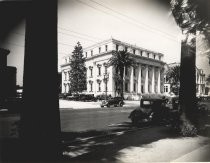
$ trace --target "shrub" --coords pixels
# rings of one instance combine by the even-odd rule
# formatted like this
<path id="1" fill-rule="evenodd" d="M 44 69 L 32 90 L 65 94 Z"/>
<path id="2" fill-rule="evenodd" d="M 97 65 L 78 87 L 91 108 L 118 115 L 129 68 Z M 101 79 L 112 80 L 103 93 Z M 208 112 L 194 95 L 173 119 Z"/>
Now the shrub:
<path id="1" fill-rule="evenodd" d="M 198 130 L 197 131 L 196 127 L 189 123 L 185 122 L 182 124 L 181 124 L 180 128 L 180 132 L 182 136 L 189 137 L 197 136 Z"/>

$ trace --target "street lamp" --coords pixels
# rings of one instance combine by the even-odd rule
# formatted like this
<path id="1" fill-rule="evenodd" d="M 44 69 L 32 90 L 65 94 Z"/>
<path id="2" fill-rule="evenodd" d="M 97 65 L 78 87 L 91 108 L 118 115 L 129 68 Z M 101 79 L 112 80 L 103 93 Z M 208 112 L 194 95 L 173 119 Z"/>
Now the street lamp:
<path id="1" fill-rule="evenodd" d="M 108 73 L 104 73 L 104 77 L 105 87 L 105 102 L 107 99 L 107 83 L 109 79 L 109 74 Z"/>

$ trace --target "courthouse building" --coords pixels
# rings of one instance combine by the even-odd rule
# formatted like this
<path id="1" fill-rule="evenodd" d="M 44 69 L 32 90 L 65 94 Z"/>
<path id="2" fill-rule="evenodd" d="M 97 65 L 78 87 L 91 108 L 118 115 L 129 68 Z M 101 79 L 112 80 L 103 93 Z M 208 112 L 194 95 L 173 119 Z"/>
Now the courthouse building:
<path id="1" fill-rule="evenodd" d="M 136 66 L 134 67 L 125 68 L 124 77 L 124 95 L 125 99 L 139 99 L 142 94 L 158 94 L 163 93 L 164 79 L 164 69 L 163 54 L 146 49 L 133 45 L 111 38 L 83 49 L 83 54 L 86 59 L 87 77 L 87 89 L 84 93 L 98 95 L 105 94 L 107 84 L 107 94 L 113 96 L 113 97 L 118 96 L 116 89 L 115 80 L 115 74 L 116 70 L 112 66 L 108 67 L 107 64 L 109 60 L 112 56 L 114 51 L 124 50 L 130 53 L 130 56 L 136 61 Z M 71 57 L 69 56 L 64 58 L 64 62 L 61 66 L 62 74 L 62 93 L 68 93 L 70 89 L 69 86 L 69 76 L 70 68 L 69 64 Z"/>

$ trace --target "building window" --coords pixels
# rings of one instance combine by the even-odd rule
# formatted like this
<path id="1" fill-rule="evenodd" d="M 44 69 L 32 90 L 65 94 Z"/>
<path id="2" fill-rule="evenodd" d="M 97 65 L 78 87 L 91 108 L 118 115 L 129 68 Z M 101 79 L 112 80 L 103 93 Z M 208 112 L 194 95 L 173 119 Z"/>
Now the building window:
<path id="1" fill-rule="evenodd" d="M 99 53 L 101 53 L 101 47 L 99 47 Z"/>
<path id="2" fill-rule="evenodd" d="M 134 78 L 136 75 L 136 69 L 134 67 L 133 70 Z"/>
<path id="3" fill-rule="evenodd" d="M 66 93 L 66 84 L 64 82 L 64 93 Z"/>
<path id="4" fill-rule="evenodd" d="M 90 92 L 94 91 L 93 90 L 93 83 L 91 81 L 90 86 Z"/>
<path id="5" fill-rule="evenodd" d="M 143 70 L 141 68 L 141 79 L 143 76 Z"/>
<path id="6" fill-rule="evenodd" d="M 128 69 L 129 68 L 125 67 L 125 74 L 127 77 L 128 73 Z"/>
<path id="7" fill-rule="evenodd" d="M 91 56 L 93 56 L 93 50 L 91 50 Z"/>
<path id="8" fill-rule="evenodd" d="M 143 55 L 143 51 L 140 51 L 140 55 L 142 56 Z"/>
<path id="9" fill-rule="evenodd" d="M 144 85 L 141 85 L 141 92 L 144 93 Z"/>
<path id="10" fill-rule="evenodd" d="M 90 77 L 93 77 L 93 69 L 91 67 L 90 72 Z"/>
<path id="11" fill-rule="evenodd" d="M 133 87 L 134 92 L 136 92 L 136 82 L 135 84 L 134 82 Z"/>
<path id="12" fill-rule="evenodd" d="M 133 54 L 135 54 L 136 50 L 134 48 L 133 50 Z"/>
<path id="13" fill-rule="evenodd" d="M 119 49 L 119 45 L 116 44 L 116 51 L 120 50 Z"/>
<path id="14" fill-rule="evenodd" d="M 126 46 L 125 48 L 125 52 L 127 52 L 128 48 Z"/>
<path id="15" fill-rule="evenodd" d="M 159 56 L 159 60 L 161 60 L 161 56 Z"/>
<path id="16" fill-rule="evenodd" d="M 68 83 L 68 89 L 69 87 L 68 92 L 69 94 L 71 92 L 70 83 Z"/>
<path id="17" fill-rule="evenodd" d="M 98 85 L 98 91 L 101 92 L 101 82 L 99 82 Z"/>
<path id="18" fill-rule="evenodd" d="M 125 85 L 125 91 L 128 92 L 128 82 L 126 82 Z"/>
<path id="19" fill-rule="evenodd" d="M 147 53 L 147 57 L 149 58 L 149 53 Z"/>
<path id="20" fill-rule="evenodd" d="M 86 56 L 87 59 L 87 52 L 85 52 Z"/>
<path id="21" fill-rule="evenodd" d="M 107 66 L 105 66 L 105 74 L 107 74 Z"/>
<path id="22" fill-rule="evenodd" d="M 64 79 L 66 82 L 67 78 L 67 72 L 64 72 L 64 77 L 65 77 Z"/>
<path id="23" fill-rule="evenodd" d="M 105 45 L 105 51 L 108 51 L 108 45 Z"/>
<path id="24" fill-rule="evenodd" d="M 168 90 L 168 86 L 164 86 L 164 92 L 166 92 L 167 94 Z"/>
<path id="25" fill-rule="evenodd" d="M 98 75 L 101 76 L 101 66 L 98 66 Z"/>
<path id="26" fill-rule="evenodd" d="M 99 64 L 97 64 L 98 70 L 98 76 L 101 76 L 101 65 Z"/>
<path id="27" fill-rule="evenodd" d="M 70 80 L 70 71 L 68 71 L 68 72 L 69 82 Z"/>
<path id="28" fill-rule="evenodd" d="M 156 55 L 154 54 L 153 56 L 155 60 L 156 56 Z"/>

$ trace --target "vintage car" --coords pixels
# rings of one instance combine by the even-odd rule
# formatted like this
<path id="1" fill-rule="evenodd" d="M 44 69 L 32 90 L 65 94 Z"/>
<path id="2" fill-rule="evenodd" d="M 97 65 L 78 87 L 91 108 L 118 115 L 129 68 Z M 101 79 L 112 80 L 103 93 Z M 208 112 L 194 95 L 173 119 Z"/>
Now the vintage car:
<path id="1" fill-rule="evenodd" d="M 120 97 L 113 97 L 115 98 L 111 98 L 107 100 L 103 100 L 101 104 L 101 107 L 107 106 L 108 107 L 112 106 L 110 105 L 117 106 L 123 106 L 124 104 L 123 99 Z"/>
<path id="2" fill-rule="evenodd" d="M 151 99 L 141 99 L 140 102 L 140 107 L 137 108 L 131 112 L 128 118 L 130 118 L 132 122 L 133 125 L 137 125 L 141 123 L 150 122 L 157 124 L 162 123 L 168 123 L 173 120 L 173 118 L 177 117 L 179 113 L 178 108 L 178 98 L 166 99 L 160 99 L 152 98 L 154 99 L 149 98 Z"/>

